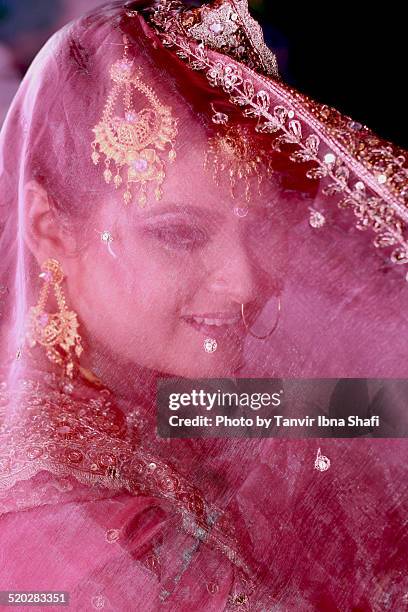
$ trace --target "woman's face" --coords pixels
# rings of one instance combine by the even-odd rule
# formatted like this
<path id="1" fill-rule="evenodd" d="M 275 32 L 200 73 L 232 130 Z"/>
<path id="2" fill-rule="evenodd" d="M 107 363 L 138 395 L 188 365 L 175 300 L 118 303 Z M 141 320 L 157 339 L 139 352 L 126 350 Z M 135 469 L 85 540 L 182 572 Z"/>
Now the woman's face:
<path id="1" fill-rule="evenodd" d="M 245 313 L 249 323 L 253 324 L 258 313 L 276 291 L 277 282 L 281 279 L 286 260 L 286 230 L 279 211 L 276 190 L 259 197 L 255 186 L 246 217 L 238 216 L 233 208 L 246 206 L 242 200 L 231 198 L 228 180 L 217 186 L 212 178 L 212 171 L 203 169 L 205 143 L 181 150 L 174 165 L 167 163 L 163 199 L 157 203 L 152 195 L 143 209 L 137 205 L 138 184 L 133 184 L 134 201 L 129 205 L 124 204 L 121 191 L 107 191 L 109 199 L 100 206 L 91 227 L 89 245 L 80 258 L 69 260 L 66 274 L 70 299 L 77 311 L 81 326 L 80 332 L 91 344 L 94 337 L 123 361 L 176 375 L 191 377 L 229 376 L 242 363 L 244 342 L 247 332 L 241 318 L 241 304 L 245 304 Z M 111 248 L 116 257 L 111 254 L 101 239 L 102 231 L 109 231 L 113 238 Z M 210 353 L 205 351 L 205 339 L 216 339 L 217 351 Z"/>

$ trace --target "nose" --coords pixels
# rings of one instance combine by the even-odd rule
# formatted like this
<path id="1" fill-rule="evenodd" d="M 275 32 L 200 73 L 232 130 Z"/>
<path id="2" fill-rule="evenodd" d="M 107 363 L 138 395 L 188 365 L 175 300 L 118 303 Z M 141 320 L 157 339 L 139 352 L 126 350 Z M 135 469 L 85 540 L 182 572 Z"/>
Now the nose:
<path id="1" fill-rule="evenodd" d="M 252 302 L 255 298 L 257 293 L 257 273 L 255 268 L 250 259 L 241 239 L 237 236 L 235 239 L 226 243 L 222 251 L 218 250 L 213 255 L 213 264 L 209 272 L 209 280 L 208 287 L 211 293 L 221 295 L 226 297 L 230 300 L 239 304 Z"/>

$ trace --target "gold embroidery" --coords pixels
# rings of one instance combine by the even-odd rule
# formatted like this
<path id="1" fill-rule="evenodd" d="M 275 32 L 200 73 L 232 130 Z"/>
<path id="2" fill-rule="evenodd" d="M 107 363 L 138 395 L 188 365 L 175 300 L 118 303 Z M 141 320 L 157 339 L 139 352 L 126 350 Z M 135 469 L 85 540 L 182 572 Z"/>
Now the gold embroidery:
<path id="1" fill-rule="evenodd" d="M 0 491 L 7 491 L 23 480 L 27 480 L 44 470 L 58 477 L 73 477 L 83 485 L 102 487 L 117 491 L 125 489 L 133 495 L 144 495 L 160 497 L 168 502 L 181 514 L 184 531 L 193 537 L 209 544 L 222 552 L 247 576 L 251 573 L 245 561 L 235 549 L 236 545 L 227 513 L 206 502 L 201 492 L 166 463 L 154 456 L 138 444 L 138 439 L 130 439 L 124 414 L 114 403 L 109 389 L 99 389 L 89 398 L 77 399 L 61 390 L 58 377 L 55 373 L 44 374 L 44 383 L 37 380 L 20 380 L 17 388 L 10 394 L 4 381 L 0 387 Z"/>
<path id="2" fill-rule="evenodd" d="M 191 9 L 186 8 L 184 4 L 178 0 L 160 0 L 153 13 L 151 19 L 154 25 L 171 36 L 188 36 L 212 48 L 229 55 L 239 61 L 245 61 L 250 67 L 276 79 L 280 80 L 276 56 L 265 44 L 262 29 L 249 13 L 247 0 L 216 0 L 209 5 Z"/>
<path id="3" fill-rule="evenodd" d="M 150 21 L 165 45 L 170 48 L 194 70 L 203 71 L 211 85 L 226 93 L 232 103 L 241 107 L 243 114 L 256 120 L 255 131 L 271 135 L 271 145 L 278 150 L 284 145 L 292 145 L 291 160 L 298 163 L 314 162 L 314 167 L 307 166 L 305 173 L 309 179 L 323 181 L 323 193 L 328 196 L 337 196 L 339 208 L 350 208 L 357 219 L 357 228 L 364 230 L 369 228 L 376 233 L 374 244 L 377 248 L 391 248 L 390 260 L 397 264 L 408 264 L 408 173 L 406 157 L 391 144 L 381 140 L 366 128 L 335 111 L 319 104 L 286 85 L 262 76 L 262 66 L 254 66 L 250 51 L 245 50 L 238 59 L 233 51 L 223 47 L 224 53 L 241 62 L 248 68 L 243 71 L 235 62 L 211 58 L 205 46 L 197 43 L 180 17 L 180 12 L 170 8 L 167 2 L 161 2 Z M 247 5 L 246 0 L 240 0 L 236 3 L 231 0 L 230 5 Z M 275 100 L 275 107 L 271 106 L 271 99 Z M 194 25 L 193 17 L 189 27 Z M 408 272 L 405 277 L 408 282 Z"/>
<path id="4" fill-rule="evenodd" d="M 238 31 L 238 16 L 229 4 L 222 4 L 219 8 L 213 9 L 204 7 L 201 13 L 201 23 L 195 25 L 190 28 L 189 32 L 193 37 L 219 49 L 227 45 L 231 45 L 231 38 Z M 237 39 L 232 39 L 235 43 Z"/>
<path id="5" fill-rule="evenodd" d="M 116 543 L 120 536 L 120 529 L 111 528 L 113 529 L 108 529 L 105 534 L 105 538 L 107 542 L 111 544 Z"/>

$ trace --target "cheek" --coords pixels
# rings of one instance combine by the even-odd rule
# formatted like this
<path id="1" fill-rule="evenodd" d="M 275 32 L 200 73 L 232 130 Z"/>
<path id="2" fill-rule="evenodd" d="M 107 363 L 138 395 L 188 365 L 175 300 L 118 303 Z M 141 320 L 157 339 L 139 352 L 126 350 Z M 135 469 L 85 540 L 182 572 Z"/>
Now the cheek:
<path id="1" fill-rule="evenodd" d="M 288 266 L 289 256 L 289 250 L 287 230 L 279 227 L 275 229 L 272 228 L 268 233 L 260 234 L 253 239 L 250 244 L 254 263 L 258 270 L 260 278 L 265 274 L 265 279 L 273 280 L 284 276 Z"/>
<path id="2" fill-rule="evenodd" d="M 174 310 L 177 294 L 177 286 L 174 282 L 174 273 L 165 255 L 159 251 L 143 249 L 143 242 L 138 249 L 124 260 L 117 263 L 117 274 L 120 278 L 122 299 L 132 308 L 136 308 L 138 313 L 150 319 L 156 318 L 164 311 L 171 315 L 172 305 Z"/>
<path id="3" fill-rule="evenodd" d="M 185 261 L 181 262 L 179 258 L 151 246 L 140 239 L 137 250 L 128 248 L 123 253 L 124 249 L 116 248 L 117 260 L 105 253 L 95 254 L 93 261 L 98 261 L 98 265 L 87 272 L 91 281 L 84 286 L 83 275 L 79 291 L 85 304 L 88 315 L 92 317 L 92 311 L 97 315 L 95 323 L 99 329 L 104 326 L 111 330 L 113 335 L 122 342 L 127 341 L 132 337 L 144 342 L 159 337 L 164 341 L 176 335 L 180 310 L 188 292 Z"/>
<path id="4" fill-rule="evenodd" d="M 116 322 L 123 320 L 126 308 L 129 310 L 128 300 L 124 298 L 122 281 L 118 272 L 116 263 L 109 260 L 111 256 L 95 249 L 95 252 L 90 253 L 84 261 L 70 274 L 69 281 L 70 293 L 81 323 L 89 333 L 95 333 L 100 337 L 104 335 L 115 335 Z"/>

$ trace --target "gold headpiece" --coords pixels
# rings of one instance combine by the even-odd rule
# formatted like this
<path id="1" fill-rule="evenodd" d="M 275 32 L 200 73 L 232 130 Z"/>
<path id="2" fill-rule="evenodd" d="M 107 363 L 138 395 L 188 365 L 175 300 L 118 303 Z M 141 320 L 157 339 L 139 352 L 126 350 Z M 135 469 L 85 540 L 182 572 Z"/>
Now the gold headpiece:
<path id="1" fill-rule="evenodd" d="M 214 178 L 218 186 L 222 173 L 230 179 L 232 199 L 236 197 L 235 189 L 238 181 L 243 181 L 246 201 L 250 202 L 251 186 L 251 179 L 257 178 L 259 190 L 264 177 L 270 177 L 273 172 L 269 155 L 266 150 L 256 148 L 253 143 L 253 136 L 249 129 L 238 125 L 229 126 L 223 125 L 215 136 L 209 138 L 209 149 L 206 155 L 205 164 L 207 169 L 209 160 L 212 159 L 214 170 Z M 215 123 L 222 123 L 215 119 L 219 113 L 212 118 Z"/>
<path id="2" fill-rule="evenodd" d="M 162 196 L 161 186 L 165 177 L 165 164 L 158 152 L 165 151 L 167 145 L 171 146 L 167 157 L 172 163 L 176 158 L 174 143 L 177 134 L 177 120 L 173 118 L 171 108 L 162 104 L 151 87 L 145 84 L 135 70 L 134 62 L 127 57 L 128 44 L 125 36 L 124 41 L 125 48 L 123 58 L 117 61 L 111 66 L 110 75 L 114 85 L 109 94 L 101 120 L 94 128 L 95 138 L 92 144 L 92 160 L 96 166 L 99 162 L 101 152 L 105 157 L 104 178 L 107 184 L 113 181 L 115 187 L 119 188 L 125 180 L 126 188 L 123 196 L 126 203 L 130 203 L 132 199 L 131 183 L 140 183 L 139 204 L 143 207 L 147 201 L 146 186 L 149 181 L 156 181 L 155 197 L 159 201 Z M 134 90 L 144 95 L 151 105 L 136 111 L 132 98 Z M 116 115 L 115 111 L 120 93 L 122 92 L 123 116 Z M 121 171 L 124 166 L 127 167 L 126 176 L 122 178 Z M 112 172 L 111 165 L 113 161 L 116 172 Z"/>

